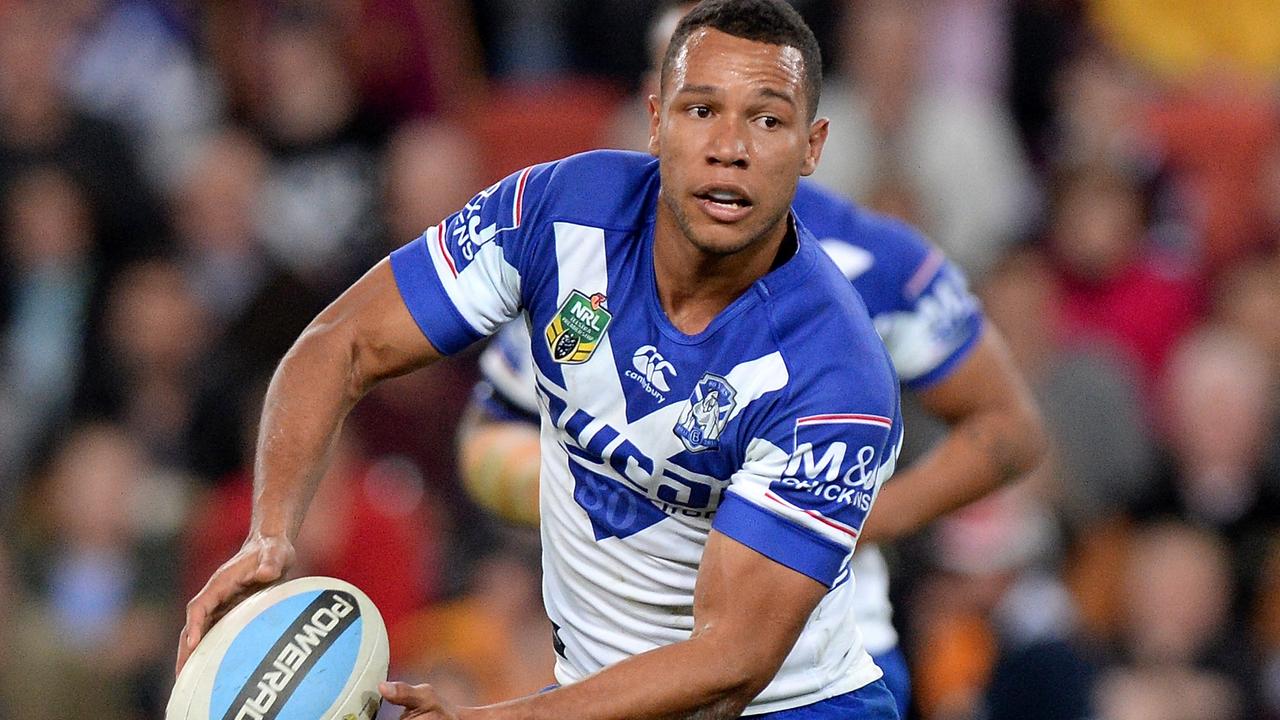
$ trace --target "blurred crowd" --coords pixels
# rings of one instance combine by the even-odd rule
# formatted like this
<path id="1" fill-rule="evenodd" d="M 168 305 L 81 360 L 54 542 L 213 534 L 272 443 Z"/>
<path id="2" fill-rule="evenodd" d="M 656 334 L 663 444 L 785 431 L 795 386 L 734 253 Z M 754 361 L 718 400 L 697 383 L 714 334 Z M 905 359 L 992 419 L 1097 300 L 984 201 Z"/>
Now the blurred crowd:
<path id="1" fill-rule="evenodd" d="M 646 34 L 662 3 L 631 0 L 0 0 L 0 720 L 41 717 L 162 718 L 185 601 L 241 543 L 248 525 L 256 415 L 272 367 L 312 316 L 371 264 L 459 207 L 477 190 L 524 165 L 599 146 L 644 148 L 643 88 L 660 28 Z M 1280 3 L 1244 0 L 1173 4 L 1150 0 L 795 0 L 821 39 L 829 72 L 822 110 L 833 126 L 817 179 L 868 206 L 912 221 L 964 268 L 1037 393 L 1055 445 L 1050 463 L 1012 488 L 945 519 L 893 551 L 894 597 L 915 684 L 914 717 L 926 719 L 1254 720 L 1280 717 L 1280 80 Z M 394 675 L 433 682 L 457 702 L 484 702 L 533 691 L 550 681 L 551 635 L 540 610 L 536 536 L 484 517 L 455 479 L 455 427 L 476 376 L 474 350 L 378 388 L 354 412 L 302 531 L 298 572 L 341 576 L 364 588 L 380 606 L 392 634 Z M 938 430 L 918 411 L 908 415 L 908 457 L 927 448 Z"/>

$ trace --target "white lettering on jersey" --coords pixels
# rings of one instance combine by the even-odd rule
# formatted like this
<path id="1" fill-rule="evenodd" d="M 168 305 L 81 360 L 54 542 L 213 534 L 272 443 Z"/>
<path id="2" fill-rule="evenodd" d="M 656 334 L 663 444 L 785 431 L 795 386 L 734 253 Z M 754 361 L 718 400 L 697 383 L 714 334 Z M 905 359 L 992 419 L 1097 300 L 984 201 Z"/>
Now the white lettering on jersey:
<path id="1" fill-rule="evenodd" d="M 632 362 L 635 369 L 625 371 L 626 377 L 639 382 L 645 391 L 661 402 L 666 401 L 663 393 L 671 391 L 666 376 L 677 377 L 678 373 L 673 365 L 662 356 L 653 345 L 644 345 L 634 353 Z"/>

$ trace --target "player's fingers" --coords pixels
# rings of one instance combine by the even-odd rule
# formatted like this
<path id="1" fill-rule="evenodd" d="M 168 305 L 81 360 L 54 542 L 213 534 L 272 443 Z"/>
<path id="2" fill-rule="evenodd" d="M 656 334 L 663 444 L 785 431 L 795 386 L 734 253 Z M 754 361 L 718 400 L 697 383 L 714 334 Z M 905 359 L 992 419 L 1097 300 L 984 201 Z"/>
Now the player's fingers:
<path id="1" fill-rule="evenodd" d="M 243 591 L 251 581 L 257 562 L 257 557 L 240 555 L 233 558 L 216 571 L 199 593 L 189 601 L 186 611 L 185 641 L 184 645 L 188 654 L 196 647 L 209 627 Z"/>
<path id="2" fill-rule="evenodd" d="M 186 634 L 186 644 L 189 651 L 197 645 L 202 636 L 207 623 L 210 608 L 208 596 L 201 592 L 188 603 L 186 614 L 186 624 L 184 630 Z"/>
<path id="3" fill-rule="evenodd" d="M 189 602 L 186 608 L 185 624 L 181 632 L 175 668 L 175 672 L 180 672 L 202 637 L 209 623 L 209 600 L 207 594 L 208 584 L 206 588 Z"/>
<path id="4" fill-rule="evenodd" d="M 211 625 L 253 591 L 280 579 L 293 559 L 292 545 L 286 541 L 276 539 L 259 541 L 247 546 L 217 570 L 202 589 L 187 605 L 185 626 L 180 637 L 176 669 L 180 670 Z"/>
<path id="5" fill-rule="evenodd" d="M 175 676 L 180 673 L 190 656 L 191 652 L 191 647 L 187 642 L 188 630 L 185 626 L 180 633 L 177 656 L 175 663 Z"/>

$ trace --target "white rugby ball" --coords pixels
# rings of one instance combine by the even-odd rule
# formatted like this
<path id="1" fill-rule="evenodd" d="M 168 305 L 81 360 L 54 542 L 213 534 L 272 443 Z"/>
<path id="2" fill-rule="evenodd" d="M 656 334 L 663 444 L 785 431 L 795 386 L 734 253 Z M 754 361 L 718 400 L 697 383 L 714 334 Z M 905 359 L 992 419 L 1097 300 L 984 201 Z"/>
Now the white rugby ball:
<path id="1" fill-rule="evenodd" d="M 265 588 L 234 607 L 208 631 L 179 674 L 166 710 L 166 720 L 372 720 L 381 705 L 378 684 L 388 676 L 389 644 L 384 622 L 371 600 L 352 584 L 329 577 L 306 577 Z"/>

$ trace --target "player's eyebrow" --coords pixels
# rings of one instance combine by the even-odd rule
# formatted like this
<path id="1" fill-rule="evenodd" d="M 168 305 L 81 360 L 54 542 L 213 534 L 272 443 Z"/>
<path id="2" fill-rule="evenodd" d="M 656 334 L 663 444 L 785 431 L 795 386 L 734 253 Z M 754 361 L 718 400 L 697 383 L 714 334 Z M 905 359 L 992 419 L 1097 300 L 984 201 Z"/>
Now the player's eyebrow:
<path id="1" fill-rule="evenodd" d="M 785 102 L 793 106 L 798 105 L 792 94 L 780 91 L 770 87 L 764 86 L 756 90 L 756 94 L 764 97 L 777 99 Z"/>
<path id="2" fill-rule="evenodd" d="M 686 84 L 677 89 L 677 93 L 681 94 L 688 93 L 692 94 L 709 95 L 717 94 L 718 90 L 716 87 L 709 85 L 692 85 Z"/>
<path id="3" fill-rule="evenodd" d="M 766 86 L 762 86 L 755 91 L 756 95 L 768 98 L 778 99 L 793 106 L 797 106 L 797 102 L 791 94 Z M 719 88 L 709 85 L 702 84 L 698 85 L 691 85 L 687 84 L 681 86 L 676 92 L 680 94 L 715 95 L 719 93 Z"/>

